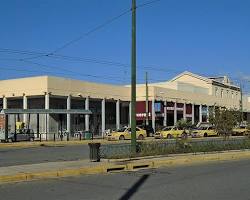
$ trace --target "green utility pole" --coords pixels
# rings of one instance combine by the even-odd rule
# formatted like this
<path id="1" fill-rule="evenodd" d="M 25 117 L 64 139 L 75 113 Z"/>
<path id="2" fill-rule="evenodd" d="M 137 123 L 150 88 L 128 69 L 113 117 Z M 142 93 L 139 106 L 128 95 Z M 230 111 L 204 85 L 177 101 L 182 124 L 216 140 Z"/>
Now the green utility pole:
<path id="1" fill-rule="evenodd" d="M 146 71 L 145 77 L 146 91 L 146 126 L 150 125 L 149 124 L 149 114 L 148 99 L 148 74 Z"/>
<path id="2" fill-rule="evenodd" d="M 131 60 L 131 141 L 132 153 L 136 153 L 136 0 L 132 0 L 132 41 Z"/>

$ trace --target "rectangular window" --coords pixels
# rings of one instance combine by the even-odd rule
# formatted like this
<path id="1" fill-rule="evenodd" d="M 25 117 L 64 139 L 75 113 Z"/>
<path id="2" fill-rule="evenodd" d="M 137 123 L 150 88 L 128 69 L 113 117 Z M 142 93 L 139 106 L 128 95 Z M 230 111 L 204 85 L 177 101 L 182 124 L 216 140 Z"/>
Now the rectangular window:
<path id="1" fill-rule="evenodd" d="M 218 89 L 219 88 L 215 87 L 215 96 L 218 96 Z"/>

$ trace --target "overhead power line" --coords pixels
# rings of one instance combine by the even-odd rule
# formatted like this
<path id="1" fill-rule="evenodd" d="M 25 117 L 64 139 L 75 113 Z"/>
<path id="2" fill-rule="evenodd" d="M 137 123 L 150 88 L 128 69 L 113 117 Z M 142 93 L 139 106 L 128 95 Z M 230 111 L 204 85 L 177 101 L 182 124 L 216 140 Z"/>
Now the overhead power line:
<path id="1" fill-rule="evenodd" d="M 130 64 L 122 63 L 117 61 L 113 61 L 101 59 L 93 58 L 86 58 L 71 56 L 56 54 L 48 55 L 47 53 L 47 58 L 59 59 L 60 60 L 84 62 L 104 65 L 113 66 L 123 68 L 130 68 Z M 157 71 L 169 73 L 169 72 L 180 73 L 183 71 L 179 70 L 164 67 L 148 66 L 141 65 L 137 65 L 137 68 L 140 69 L 153 71 Z M 3 52 L 13 54 L 23 54 L 28 55 L 26 54 L 37 56 L 44 55 L 45 53 L 33 51 L 16 50 L 12 49 L 8 49 L 0 48 L 0 52 Z M 25 59 L 13 59 L 11 60 L 21 61 L 25 61 Z"/>
<path id="2" fill-rule="evenodd" d="M 63 55 L 59 54 L 53 54 L 55 55 L 50 55 L 46 57 L 48 58 L 55 59 L 78 62 L 91 63 L 104 65 L 122 68 L 130 68 L 130 65 L 116 61 L 112 61 L 104 59 L 90 58 L 84 58 L 80 57 Z M 182 70 L 178 70 L 171 68 L 162 67 L 154 66 L 146 66 L 138 65 L 137 68 L 140 69 L 147 71 L 154 71 L 152 72 L 158 71 L 162 73 L 169 73 L 171 72 L 176 73 L 180 73 L 184 71 Z M 5 53 L 11 54 L 32 55 L 42 55 L 46 53 L 44 52 L 30 51 L 24 50 L 20 50 L 4 48 L 0 48 L 0 52 Z M 0 58 L 0 60 L 15 61 L 25 61 L 25 60 L 13 58 Z M 164 80 L 154 79 L 150 79 L 150 81 L 160 82 L 164 82 L 168 80 L 162 79 Z M 233 76 L 229 76 L 234 80 L 239 80 L 239 78 L 238 77 L 233 79 Z M 77 73 L 78 75 L 78 72 L 74 71 L 69 72 L 72 73 Z M 64 69 L 60 68 L 61 71 L 64 71 Z M 204 77 L 208 76 L 205 74 L 203 74 Z M 117 80 L 121 77 L 116 77 Z M 66 72 L 68 72 L 68 69 L 66 69 Z M 57 68 L 59 67 L 54 67 Z"/>
<path id="3" fill-rule="evenodd" d="M 55 69 L 55 68 L 59 70 L 63 70 L 63 71 L 68 73 L 75 74 L 86 77 L 96 78 L 100 79 L 100 78 L 108 80 L 114 80 L 121 81 L 121 77 L 107 76 L 92 75 L 90 74 L 81 73 L 74 71 L 66 69 L 68 68 L 60 67 L 56 66 L 58 67 L 56 67 L 43 64 L 35 62 L 29 61 L 24 60 L 23 62 L 29 63 L 35 65 L 49 69 Z"/>
<path id="4" fill-rule="evenodd" d="M 131 8 L 120 13 L 120 14 L 109 19 L 103 23 L 98 25 L 94 27 L 88 31 L 84 33 L 78 37 L 69 41 L 65 43 L 61 46 L 53 51 L 47 54 L 43 55 L 34 56 L 34 57 L 24 58 L 22 58 L 26 60 L 30 59 L 33 59 L 45 56 L 52 55 L 59 51 L 60 51 L 65 48 L 76 42 L 77 42 L 83 38 L 88 36 L 93 33 L 96 32 L 101 29 L 119 19 L 123 16 L 131 12 Z M 141 8 L 152 4 L 161 1 L 159 0 L 153 0 L 144 3 L 137 6 L 137 8 Z"/>
<path id="5" fill-rule="evenodd" d="M 53 54 L 65 48 L 73 43 L 74 43 L 80 40 L 84 37 L 88 36 L 93 33 L 101 29 L 117 20 L 131 11 L 130 10 L 129 8 L 128 10 L 126 10 L 120 14 L 114 17 L 113 17 L 105 22 L 91 29 L 82 35 L 66 43 L 52 52 L 50 53 Z"/>
<path id="6" fill-rule="evenodd" d="M 86 37 L 110 24 L 117 20 L 131 11 L 131 9 L 127 9 L 118 15 L 109 19 L 103 23 L 99 25 L 98 25 L 86 32 L 81 35 L 80 36 L 65 43 L 61 46 L 53 51 L 47 54 L 34 56 L 33 57 L 23 58 L 25 60 L 33 59 L 41 57 L 46 56 L 52 55 L 59 51 L 80 40 L 85 37 Z"/>
<path id="7" fill-rule="evenodd" d="M 149 1 L 138 5 L 137 8 L 139 8 L 143 7 L 148 6 L 157 2 L 162 1 L 160 0 L 151 0 L 153 1 Z"/>

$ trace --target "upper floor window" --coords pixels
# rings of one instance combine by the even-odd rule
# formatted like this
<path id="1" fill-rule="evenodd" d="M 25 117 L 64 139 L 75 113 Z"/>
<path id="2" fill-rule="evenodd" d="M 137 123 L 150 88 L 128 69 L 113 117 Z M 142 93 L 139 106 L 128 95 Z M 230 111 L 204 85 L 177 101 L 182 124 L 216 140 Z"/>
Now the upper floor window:
<path id="1" fill-rule="evenodd" d="M 224 92 L 222 88 L 221 93 L 221 98 L 225 97 L 224 96 Z"/>
<path id="2" fill-rule="evenodd" d="M 215 87 L 215 96 L 218 96 L 218 89 L 219 88 Z"/>

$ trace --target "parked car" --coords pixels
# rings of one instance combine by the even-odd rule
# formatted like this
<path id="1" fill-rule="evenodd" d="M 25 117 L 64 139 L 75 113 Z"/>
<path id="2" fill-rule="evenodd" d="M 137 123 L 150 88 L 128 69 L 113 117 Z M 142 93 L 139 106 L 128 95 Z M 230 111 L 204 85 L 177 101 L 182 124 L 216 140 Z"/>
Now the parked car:
<path id="1" fill-rule="evenodd" d="M 165 127 L 161 130 L 156 132 L 155 134 L 155 138 L 157 139 L 161 139 L 165 138 L 169 139 L 183 137 L 187 137 L 187 134 L 184 129 L 180 129 L 175 126 L 167 126 L 169 127 Z"/>
<path id="2" fill-rule="evenodd" d="M 34 136 L 34 131 L 31 129 L 25 129 L 21 130 L 17 133 L 16 134 L 12 132 L 8 134 L 8 140 L 9 142 L 22 141 L 34 141 L 35 135 Z"/>
<path id="3" fill-rule="evenodd" d="M 205 127 L 200 127 L 192 131 L 192 137 L 205 137 L 214 136 L 218 136 L 218 133 L 216 132 L 214 127 L 212 126 L 207 126 L 209 127 L 203 126 Z"/>
<path id="4" fill-rule="evenodd" d="M 249 133 L 249 131 L 246 126 L 241 126 L 234 128 L 232 134 L 233 135 L 237 136 L 240 135 L 248 135 Z"/>
<path id="5" fill-rule="evenodd" d="M 148 137 L 152 137 L 154 134 L 154 128 L 153 130 L 152 126 L 147 125 L 149 126 L 145 125 L 139 125 L 141 126 L 137 126 L 140 128 L 146 130 L 147 136 Z"/>
<path id="6" fill-rule="evenodd" d="M 122 128 L 116 131 L 109 133 L 107 137 L 107 140 L 124 140 L 131 139 L 131 128 L 125 127 Z M 147 136 L 146 130 L 144 130 L 138 127 L 136 127 L 136 137 L 138 140 L 142 140 L 146 138 Z"/>

